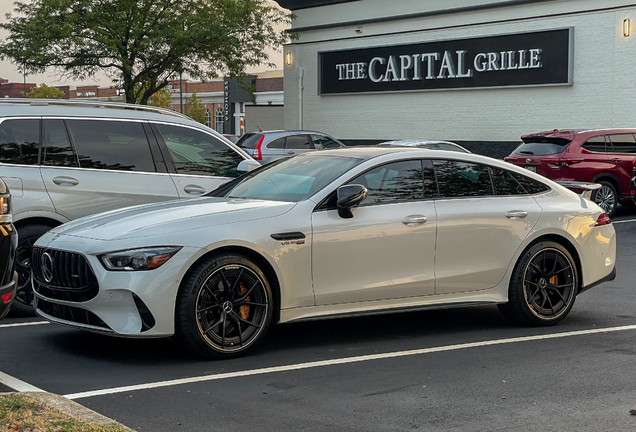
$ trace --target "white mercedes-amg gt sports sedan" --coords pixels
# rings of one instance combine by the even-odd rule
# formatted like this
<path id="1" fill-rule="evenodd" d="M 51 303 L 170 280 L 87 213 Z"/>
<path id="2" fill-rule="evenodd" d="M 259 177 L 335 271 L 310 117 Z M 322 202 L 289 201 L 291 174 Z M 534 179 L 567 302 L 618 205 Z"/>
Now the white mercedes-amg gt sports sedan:
<path id="1" fill-rule="evenodd" d="M 552 325 L 566 317 L 579 293 L 615 276 L 615 231 L 604 211 L 590 200 L 538 175 L 505 162 L 472 154 L 404 148 L 353 148 L 307 153 L 275 162 L 239 177 L 203 198 L 138 206 L 87 217 L 53 229 L 36 242 L 32 262 L 37 314 L 52 322 L 125 337 L 177 337 L 192 351 L 210 357 L 228 357 L 249 351 L 261 340 L 272 323 L 430 308 L 495 304 L 513 321 L 528 325 Z"/>

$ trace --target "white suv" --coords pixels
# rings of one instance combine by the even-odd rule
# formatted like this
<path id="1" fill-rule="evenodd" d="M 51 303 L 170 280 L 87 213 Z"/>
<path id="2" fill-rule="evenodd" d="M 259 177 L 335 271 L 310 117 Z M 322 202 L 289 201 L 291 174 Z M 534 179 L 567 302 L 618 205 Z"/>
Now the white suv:
<path id="1" fill-rule="evenodd" d="M 17 312 L 30 313 L 33 296 L 30 284 L 30 263 L 32 244 L 43 234 L 51 228 L 80 217 L 133 205 L 201 196 L 238 175 L 237 164 L 251 157 L 215 131 L 176 112 L 152 107 L 109 103 L 2 99 L 0 103 L 0 175 L 12 192 L 14 220 L 19 236 L 16 265 L 19 277 L 17 297 L 13 307 Z"/>

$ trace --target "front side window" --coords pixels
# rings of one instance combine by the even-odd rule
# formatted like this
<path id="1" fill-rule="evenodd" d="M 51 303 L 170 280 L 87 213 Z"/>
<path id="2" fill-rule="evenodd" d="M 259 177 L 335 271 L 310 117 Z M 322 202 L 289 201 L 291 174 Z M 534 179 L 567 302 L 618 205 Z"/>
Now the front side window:
<path id="1" fill-rule="evenodd" d="M 636 141 L 633 134 L 618 134 L 614 135 L 609 136 L 611 143 L 611 151 L 608 144 L 608 153 L 613 153 L 632 154 L 636 153 Z"/>
<path id="2" fill-rule="evenodd" d="M 424 189 L 422 163 L 420 160 L 409 160 L 383 165 L 365 173 L 350 181 L 349 184 L 359 184 L 365 186 L 368 191 L 368 195 L 362 205 L 382 204 L 391 203 L 420 200 L 424 198 Z"/>
<path id="3" fill-rule="evenodd" d="M 17 119 L 13 120 L 6 120 L 0 124 L 0 162 L 9 164 L 38 165 L 40 133 L 40 121 L 37 119 Z"/>
<path id="4" fill-rule="evenodd" d="M 434 160 L 433 163 L 438 185 L 440 197 L 444 198 L 463 197 L 489 196 L 494 194 L 492 183 L 488 167 L 483 165 L 465 162 L 442 160 Z"/>
<path id="5" fill-rule="evenodd" d="M 144 131 L 142 123 L 136 122 L 93 120 L 68 120 L 67 124 L 71 133 L 81 168 L 102 169 L 108 170 L 127 171 L 156 172 L 149 144 Z"/>
<path id="6" fill-rule="evenodd" d="M 310 144 L 308 136 L 304 135 L 296 135 L 294 136 L 288 136 L 286 139 L 286 148 L 294 150 L 307 150 L 311 149 L 311 144 Z"/>
<path id="7" fill-rule="evenodd" d="M 606 145 L 605 136 L 601 135 L 602 136 L 598 136 L 590 138 L 580 147 L 591 152 L 600 153 L 605 153 L 606 149 Z"/>
<path id="8" fill-rule="evenodd" d="M 203 175 L 225 177 L 238 177 L 237 166 L 244 159 L 237 152 L 218 139 L 204 132 L 184 127 L 172 125 L 156 124 L 166 144 L 174 162 L 177 173 L 182 174 Z"/>
<path id="9" fill-rule="evenodd" d="M 44 120 L 44 140 L 43 165 L 49 166 L 66 167 L 78 167 L 77 159 L 69 138 L 66 127 L 63 120 Z"/>
<path id="10" fill-rule="evenodd" d="M 340 144 L 333 140 L 328 137 L 320 135 L 311 135 L 312 140 L 314 144 L 315 149 L 320 150 L 324 149 L 341 148 Z"/>

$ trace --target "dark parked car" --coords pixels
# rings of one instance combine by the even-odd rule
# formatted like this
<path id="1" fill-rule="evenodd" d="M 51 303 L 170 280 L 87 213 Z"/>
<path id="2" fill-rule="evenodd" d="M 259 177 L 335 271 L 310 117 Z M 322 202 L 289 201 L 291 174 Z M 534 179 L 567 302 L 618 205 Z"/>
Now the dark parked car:
<path id="1" fill-rule="evenodd" d="M 636 129 L 572 130 L 556 130 L 522 136 L 523 143 L 512 152 L 505 160 L 556 181 L 597 182 L 603 186 L 595 192 L 592 197 L 611 217 L 615 211 L 618 203 L 630 203 L 632 195 L 630 184 L 633 173 L 636 154 Z"/>
<path id="2" fill-rule="evenodd" d="M 346 147 L 343 143 L 332 137 L 323 133 L 315 131 L 265 131 L 244 134 L 239 140 L 236 145 L 262 164 L 266 164 L 282 158 L 309 151 Z"/>
<path id="3" fill-rule="evenodd" d="M 8 188 L 2 179 L 0 179 L 0 319 L 4 318 L 7 314 L 14 299 L 17 283 L 17 274 L 14 270 L 15 264 L 15 253 L 17 245 L 17 235 L 14 227 L 12 223 L 11 208 L 11 200 Z"/>

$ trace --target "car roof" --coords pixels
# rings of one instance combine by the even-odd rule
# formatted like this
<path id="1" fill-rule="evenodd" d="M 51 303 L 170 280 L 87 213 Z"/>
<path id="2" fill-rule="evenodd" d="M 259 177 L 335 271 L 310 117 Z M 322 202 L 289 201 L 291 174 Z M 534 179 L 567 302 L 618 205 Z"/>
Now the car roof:
<path id="1" fill-rule="evenodd" d="M 323 132 L 311 130 L 273 130 L 271 131 L 262 131 L 250 132 L 253 133 L 257 133 L 265 135 L 266 134 L 303 134 L 312 133 L 324 135 L 328 135 Z"/>
<path id="2" fill-rule="evenodd" d="M 549 131 L 545 131 L 524 135 L 521 137 L 522 139 L 529 138 L 569 138 L 571 139 L 575 136 L 605 134 L 628 133 L 636 133 L 636 128 L 609 128 L 607 129 L 554 129 Z"/>

